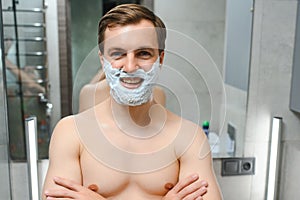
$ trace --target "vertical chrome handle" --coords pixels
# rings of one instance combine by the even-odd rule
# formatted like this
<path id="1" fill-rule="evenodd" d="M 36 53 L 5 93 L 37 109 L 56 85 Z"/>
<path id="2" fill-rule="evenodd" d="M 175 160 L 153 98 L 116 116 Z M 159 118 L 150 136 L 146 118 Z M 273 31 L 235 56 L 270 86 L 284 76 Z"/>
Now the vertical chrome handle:
<path id="1" fill-rule="evenodd" d="M 273 117 L 272 123 L 272 127 L 270 139 L 269 156 L 268 176 L 267 189 L 267 200 L 273 200 L 278 198 L 277 195 L 277 190 L 278 190 L 277 186 L 280 161 L 281 141 L 281 134 L 282 118 L 280 117 Z"/>
<path id="2" fill-rule="evenodd" d="M 37 163 L 38 157 L 37 134 L 37 120 L 35 116 L 32 116 L 25 119 L 25 127 L 26 141 L 27 157 L 28 171 L 30 195 L 30 199 L 33 200 L 39 200 L 39 195 L 38 174 L 38 167 Z"/>

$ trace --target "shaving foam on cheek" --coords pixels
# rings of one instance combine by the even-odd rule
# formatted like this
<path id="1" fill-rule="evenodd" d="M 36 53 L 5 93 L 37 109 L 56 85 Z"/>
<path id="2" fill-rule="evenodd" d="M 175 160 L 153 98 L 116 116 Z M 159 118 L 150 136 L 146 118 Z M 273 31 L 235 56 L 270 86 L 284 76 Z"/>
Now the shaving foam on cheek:
<path id="1" fill-rule="evenodd" d="M 133 73 L 126 73 L 120 69 L 116 69 L 112 67 L 111 63 L 104 58 L 104 64 L 103 68 L 106 76 L 107 81 L 110 86 L 110 91 L 111 95 L 117 103 L 122 105 L 135 106 L 140 105 L 149 101 L 152 97 L 152 87 L 156 82 L 158 78 L 159 74 L 159 57 L 152 66 L 150 71 L 146 72 L 142 69 L 138 69 Z M 142 83 L 138 88 L 134 89 L 129 89 L 122 86 L 120 82 L 120 78 L 132 78 L 137 77 L 144 79 Z"/>

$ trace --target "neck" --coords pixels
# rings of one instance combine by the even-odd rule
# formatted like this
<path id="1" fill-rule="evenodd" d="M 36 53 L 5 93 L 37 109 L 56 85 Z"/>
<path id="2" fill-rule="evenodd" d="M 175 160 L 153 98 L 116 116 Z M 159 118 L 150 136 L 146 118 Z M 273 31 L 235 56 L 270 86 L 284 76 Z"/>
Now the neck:
<path id="1" fill-rule="evenodd" d="M 141 126 L 145 126 L 149 124 L 151 119 L 150 120 L 149 111 L 152 105 L 153 105 L 156 103 L 152 100 L 148 101 L 148 102 L 141 105 L 135 106 L 119 105 L 121 104 L 116 103 L 114 99 L 112 97 L 111 99 L 111 103 L 114 108 L 114 112 L 118 112 L 122 113 L 122 116 L 125 117 L 131 118 L 137 125 Z"/>

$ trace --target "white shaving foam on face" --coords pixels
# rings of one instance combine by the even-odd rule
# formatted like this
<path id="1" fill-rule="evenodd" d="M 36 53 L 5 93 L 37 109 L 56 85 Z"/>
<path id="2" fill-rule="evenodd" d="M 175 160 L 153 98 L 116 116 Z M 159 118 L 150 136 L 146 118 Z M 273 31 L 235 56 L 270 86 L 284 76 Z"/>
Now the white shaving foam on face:
<path id="1" fill-rule="evenodd" d="M 104 58 L 104 64 L 103 68 L 106 76 L 107 81 L 110 86 L 110 91 L 111 95 L 117 103 L 122 105 L 135 106 L 143 104 L 149 101 L 152 97 L 152 89 L 158 78 L 160 69 L 159 64 L 159 57 L 153 64 L 151 70 L 147 72 L 140 68 L 132 73 L 126 73 L 121 69 L 117 69 L 112 67 L 111 63 Z M 124 87 L 120 82 L 120 78 L 133 78 L 136 77 L 143 79 L 143 81 L 139 87 L 134 89 L 129 89 Z"/>

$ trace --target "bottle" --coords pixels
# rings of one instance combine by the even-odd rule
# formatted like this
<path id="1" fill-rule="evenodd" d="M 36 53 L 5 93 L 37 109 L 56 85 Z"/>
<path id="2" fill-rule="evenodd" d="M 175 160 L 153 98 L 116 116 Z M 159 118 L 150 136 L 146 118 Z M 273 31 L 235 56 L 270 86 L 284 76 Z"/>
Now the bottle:
<path id="1" fill-rule="evenodd" d="M 209 132 L 209 121 L 203 121 L 202 128 L 208 138 Z"/>

